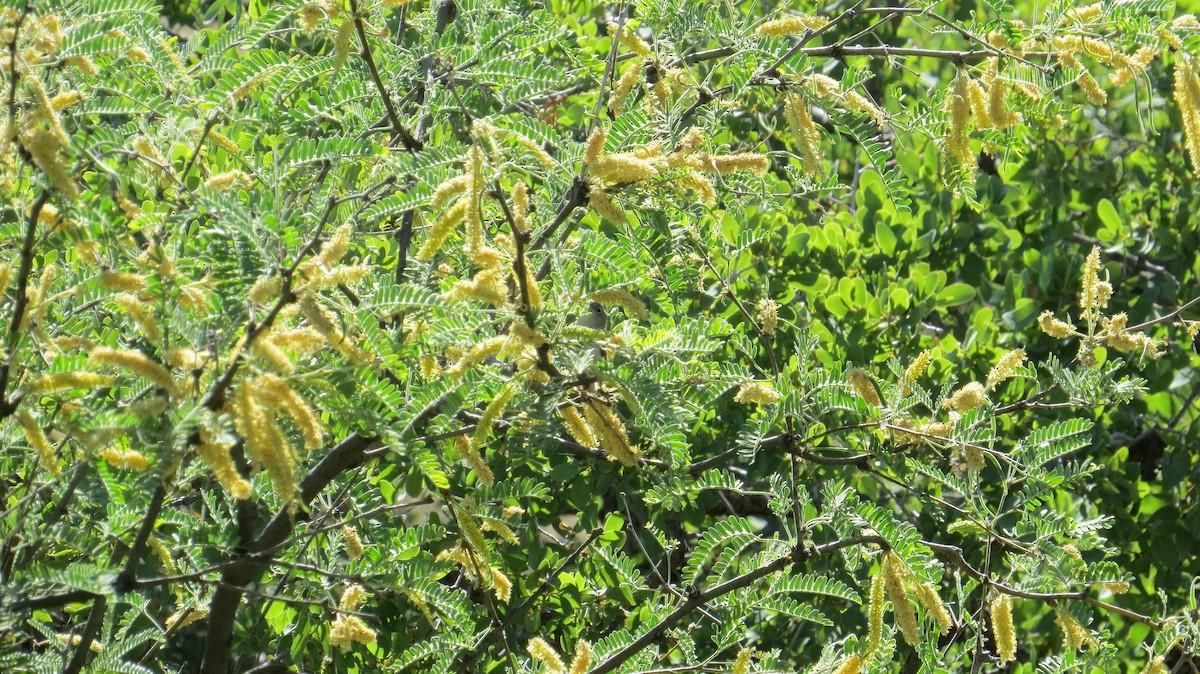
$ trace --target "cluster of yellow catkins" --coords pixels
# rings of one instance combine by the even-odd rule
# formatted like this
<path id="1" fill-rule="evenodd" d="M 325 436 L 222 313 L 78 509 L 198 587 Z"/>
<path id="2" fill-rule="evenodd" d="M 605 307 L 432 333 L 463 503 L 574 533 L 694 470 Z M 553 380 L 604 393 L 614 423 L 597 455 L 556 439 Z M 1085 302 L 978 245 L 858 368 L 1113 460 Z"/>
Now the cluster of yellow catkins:
<path id="1" fill-rule="evenodd" d="M 1159 344 L 1145 333 L 1132 331 L 1128 325 L 1128 316 L 1123 312 L 1111 315 L 1103 314 L 1113 293 L 1112 284 L 1100 278 L 1100 248 L 1094 246 L 1083 267 L 1079 305 L 1081 310 L 1080 318 L 1086 323 L 1086 330 L 1082 332 L 1071 322 L 1058 319 L 1052 311 L 1045 311 L 1038 318 L 1039 327 L 1047 334 L 1057 339 L 1063 339 L 1073 336 L 1082 338 L 1078 357 L 1081 363 L 1090 367 L 1096 361 L 1092 351 L 1101 344 L 1124 352 L 1141 352 L 1155 359 L 1161 355 Z"/>
<path id="2" fill-rule="evenodd" d="M 721 175 L 743 171 L 762 176 L 770 166 L 766 156 L 758 153 L 743 153 L 723 155 L 712 155 L 698 151 L 705 139 L 699 131 L 691 129 L 678 141 L 673 151 L 664 154 L 662 144 L 657 142 L 630 152 L 604 153 L 608 130 L 598 125 L 589 137 L 582 160 L 590 175 L 588 196 L 591 206 L 605 219 L 618 224 L 627 224 L 627 215 L 613 202 L 611 189 L 643 183 L 656 179 L 661 180 L 665 187 L 694 194 L 705 202 L 712 202 L 717 195 L 712 183 L 703 173 Z"/>
<path id="3" fill-rule="evenodd" d="M 526 648 L 532 659 L 541 664 L 546 674 L 586 674 L 592 662 L 592 651 L 590 645 L 585 641 L 581 640 L 577 642 L 574 656 L 568 669 L 557 651 L 551 644 L 541 637 L 536 637 L 529 641 Z"/>
<path id="4" fill-rule="evenodd" d="M 376 642 L 376 632 L 368 627 L 359 617 L 346 613 L 357 609 L 365 596 L 365 590 L 359 585 L 350 585 L 345 589 L 339 602 L 339 613 L 330 625 L 329 642 L 330 646 L 345 651 L 349 650 L 353 643 L 372 645 Z"/>
<path id="5" fill-rule="evenodd" d="M 596 399 L 589 398 L 579 405 L 566 404 L 558 409 L 568 432 L 575 441 L 586 447 L 599 447 L 605 451 L 611 459 L 629 467 L 637 466 L 641 456 L 641 451 L 639 447 L 630 443 L 623 421 L 609 405 Z"/>
<path id="6" fill-rule="evenodd" d="M 880 572 L 872 578 L 868 600 L 868 632 L 862 652 L 851 655 L 838 666 L 837 674 L 856 674 L 861 671 L 869 657 L 883 648 L 883 621 L 886 605 L 890 602 L 895 618 L 897 628 L 909 645 L 916 645 L 920 638 L 918 622 L 914 606 L 909 597 L 910 592 L 937 624 L 941 634 L 947 634 L 955 622 L 934 586 L 919 582 L 910 568 L 891 550 L 885 552 Z"/>
<path id="7" fill-rule="evenodd" d="M 279 424 L 280 417 L 290 418 L 302 435 L 306 450 L 322 447 L 325 427 L 308 403 L 281 378 L 271 373 L 245 378 L 233 392 L 226 408 L 233 418 L 238 435 L 243 439 L 247 454 L 257 466 L 263 467 L 270 477 L 277 493 L 284 502 L 293 502 L 298 495 L 295 468 L 295 454 L 290 441 Z"/>
<path id="8" fill-rule="evenodd" d="M 436 558 L 440 561 L 449 561 L 459 566 L 466 579 L 489 586 L 499 601 L 508 602 L 511 597 L 512 582 L 503 572 L 492 564 L 490 548 L 484 535 L 484 531 L 492 531 L 507 543 L 516 544 L 518 540 L 515 533 L 503 522 L 495 518 L 489 517 L 482 518 L 482 525 L 468 508 L 451 503 L 451 508 L 459 528 L 461 539 L 459 544 L 441 552 Z"/>

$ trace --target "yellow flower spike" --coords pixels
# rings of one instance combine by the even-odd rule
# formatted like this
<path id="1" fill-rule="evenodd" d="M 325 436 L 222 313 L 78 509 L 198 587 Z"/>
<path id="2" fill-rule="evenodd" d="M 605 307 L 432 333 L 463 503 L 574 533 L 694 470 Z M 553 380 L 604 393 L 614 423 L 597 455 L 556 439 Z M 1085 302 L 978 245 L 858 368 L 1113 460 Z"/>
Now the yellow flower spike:
<path id="1" fill-rule="evenodd" d="M 1169 674 L 1169 670 L 1162 655 L 1153 659 L 1141 670 L 1140 674 Z"/>
<path id="2" fill-rule="evenodd" d="M 149 469 L 150 465 L 148 460 L 141 453 L 134 450 L 121 450 L 111 447 L 103 450 L 98 455 L 109 464 L 118 468 L 133 470 L 139 472 L 143 472 Z"/>
<path id="3" fill-rule="evenodd" d="M 768 298 L 763 298 L 758 301 L 756 305 L 756 316 L 763 333 L 769 336 L 773 335 L 778 325 L 778 303 Z"/>
<path id="4" fill-rule="evenodd" d="M 612 223 L 620 225 L 628 224 L 627 215 L 615 203 L 609 194 L 597 183 L 590 183 L 588 193 L 589 203 L 599 216 Z"/>
<path id="5" fill-rule="evenodd" d="M 592 659 L 592 651 L 590 646 L 586 641 L 580 640 L 576 643 L 575 654 L 573 658 L 567 674 L 586 674 L 590 666 Z"/>
<path id="6" fill-rule="evenodd" d="M 614 288 L 592 293 L 591 299 L 606 307 L 618 306 L 629 316 L 644 321 L 650 321 L 650 315 L 644 304 L 628 291 L 620 288 Z"/>
<path id="7" fill-rule="evenodd" d="M 797 151 L 801 159 L 801 169 L 806 175 L 815 176 L 823 172 L 824 168 L 822 162 L 820 147 L 820 135 L 808 109 L 807 104 L 798 94 L 790 93 L 785 97 L 784 112 L 785 118 L 792 130 L 797 146 Z"/>
<path id="8" fill-rule="evenodd" d="M 883 573 L 878 573 L 872 579 L 869 596 L 868 611 L 868 634 L 866 642 L 866 652 L 870 653 L 876 651 L 882 643 L 883 621 L 885 606 L 885 598 L 884 577 Z"/>
<path id="9" fill-rule="evenodd" d="M 953 621 L 946 606 L 936 589 L 926 584 L 916 584 L 915 593 L 918 601 L 934 619 L 937 624 L 942 635 L 947 634 L 953 625 Z"/>
<path id="10" fill-rule="evenodd" d="M 254 380 L 254 385 L 261 400 L 271 406 L 281 408 L 291 417 L 303 436 L 306 449 L 316 449 L 322 446 L 324 442 L 323 437 L 326 429 L 309 404 L 282 379 L 273 374 L 264 374 Z"/>
<path id="11" fill-rule="evenodd" d="M 177 397 L 180 392 L 176 383 L 165 368 L 137 351 L 102 347 L 93 348 L 88 357 L 91 363 L 112 365 L 127 370 L 165 390 L 172 397 Z"/>
<path id="12" fill-rule="evenodd" d="M 782 395 L 768 384 L 760 382 L 747 382 L 742 384 L 734 398 L 734 402 L 748 404 L 772 404 L 777 402 L 781 399 Z"/>
<path id="13" fill-rule="evenodd" d="M 364 547 L 358 531 L 354 526 L 348 525 L 342 526 L 342 533 L 344 548 L 347 555 L 351 560 L 357 560 L 364 554 Z"/>
<path id="14" fill-rule="evenodd" d="M 589 165 L 594 176 L 597 180 L 614 185 L 625 185 L 648 180 L 657 176 L 659 172 L 654 162 L 631 153 L 617 153 L 599 157 Z"/>
<path id="15" fill-rule="evenodd" d="M 877 407 L 882 406 L 882 401 L 877 388 L 865 370 L 859 368 L 855 368 L 848 371 L 846 374 L 847 379 L 854 391 L 866 402 L 870 405 Z"/>
<path id="16" fill-rule="evenodd" d="M 500 601 L 507 603 L 511 599 L 512 581 L 502 572 L 494 567 L 490 569 L 493 592 Z"/>
<path id="17" fill-rule="evenodd" d="M 197 452 L 203 462 L 212 470 L 218 481 L 235 499 L 244 500 L 251 496 L 251 484 L 245 480 L 237 470 L 230 453 L 232 442 L 227 439 L 216 437 L 210 429 L 202 427 L 199 433 L 200 442 L 197 446 Z"/>
<path id="18" fill-rule="evenodd" d="M 846 659 L 837 669 L 834 674 L 861 674 L 865 663 L 863 658 L 860 654 L 855 654 Z"/>
<path id="19" fill-rule="evenodd" d="M 986 387 L 987 391 L 993 389 L 998 385 L 1012 376 L 1015 370 L 1024 363 L 1026 356 L 1024 349 L 1016 349 L 1010 351 L 1003 356 L 990 371 L 987 377 Z"/>
<path id="20" fill-rule="evenodd" d="M 1070 323 L 1058 320 L 1051 311 L 1047 310 L 1042 313 L 1038 318 L 1038 323 L 1043 332 L 1054 338 L 1061 339 L 1077 332 L 1075 326 Z"/>
<path id="21" fill-rule="evenodd" d="M 41 427 L 27 410 L 21 410 L 16 413 L 15 418 L 22 429 L 28 443 L 35 450 L 46 469 L 57 479 L 62 479 L 62 470 L 55 455 L 54 451 Z"/>
<path id="22" fill-rule="evenodd" d="M 765 22 L 756 29 L 756 36 L 761 37 L 773 37 L 793 35 L 807 31 L 820 29 L 828 23 L 828 19 L 802 14 L 788 15 L 781 18 Z"/>
<path id="23" fill-rule="evenodd" d="M 596 161 L 602 155 L 607 136 L 607 129 L 598 125 L 590 135 L 586 145 L 583 160 L 585 165 L 589 165 Z"/>
<path id="24" fill-rule="evenodd" d="M 903 378 L 905 395 L 911 391 L 911 387 L 923 373 L 931 360 L 931 352 L 927 349 L 921 352 L 905 370 Z"/>
<path id="25" fill-rule="evenodd" d="M 881 573 L 884 579 L 884 587 L 889 599 L 892 604 L 897 626 L 908 644 L 915 645 L 919 642 L 919 633 L 915 610 L 905 588 L 905 579 L 911 574 L 900 559 L 890 552 L 885 557 Z"/>
<path id="26" fill-rule="evenodd" d="M 595 401 L 589 401 L 584 407 L 584 416 L 597 439 L 600 447 L 609 454 L 610 458 L 628 467 L 633 467 L 637 465 L 640 457 L 640 449 L 630 444 L 625 427 L 619 416 L 608 405 Z"/>
<path id="27" fill-rule="evenodd" d="M 731 674 L 749 674 L 750 670 L 751 660 L 755 652 L 754 648 L 744 648 L 739 650 L 731 670 Z"/>
<path id="28" fill-rule="evenodd" d="M 943 407 L 952 409 L 960 413 L 965 412 L 980 406 L 988 400 L 986 390 L 982 384 L 978 382 L 972 382 L 957 390 L 950 398 L 945 401 Z"/>
<path id="29" fill-rule="evenodd" d="M 477 423 L 476 430 L 471 440 L 471 447 L 476 453 L 485 445 L 493 427 L 498 418 L 502 416 L 504 411 L 515 392 L 513 386 L 506 386 L 486 407 Z"/>
<path id="30" fill-rule="evenodd" d="M 354 20 L 348 18 L 341 23 L 338 27 L 334 41 L 334 70 L 340 70 L 345 63 L 349 56 L 352 45 L 352 41 L 355 30 L 355 25 Z"/>
<path id="31" fill-rule="evenodd" d="M 997 594 L 990 603 L 993 634 L 998 656 L 1002 664 L 1014 660 L 1017 646 L 1012 614 L 1011 599 L 1008 595 Z"/>
<path id="32" fill-rule="evenodd" d="M 544 666 L 548 674 L 560 674 L 565 671 L 565 666 L 556 650 L 546 641 L 540 637 L 536 637 L 528 642 L 527 646 L 527 650 L 533 659 Z"/>
<path id="33" fill-rule="evenodd" d="M 1174 79 L 1173 94 L 1180 111 L 1187 150 L 1195 171 L 1200 172 L 1200 76 L 1198 76 L 1195 61 L 1181 52 L 1177 58 L 1174 68 Z"/>
<path id="34" fill-rule="evenodd" d="M 113 377 L 90 372 L 65 372 L 45 375 L 30 382 L 26 387 L 30 394 L 45 394 L 74 389 L 91 388 L 110 385 L 113 381 Z"/>
<path id="35" fill-rule="evenodd" d="M 1098 646 L 1095 638 L 1066 611 L 1058 610 L 1056 622 L 1064 632 L 1064 646 L 1076 651 L 1088 648 L 1094 648 Z"/>
<path id="36" fill-rule="evenodd" d="M 559 408 L 559 412 L 564 421 L 567 431 L 576 442 L 586 447 L 596 447 L 598 443 L 592 429 L 581 415 L 576 407 L 572 405 L 566 405 Z"/>
<path id="37" fill-rule="evenodd" d="M 651 52 L 650 46 L 635 33 L 636 28 L 627 24 L 620 32 L 620 44 L 626 49 L 643 58 L 649 57 Z M 610 36 L 615 34 L 620 27 L 615 23 L 609 22 L 607 29 Z"/>
<path id="38" fill-rule="evenodd" d="M 613 85 L 608 107 L 610 114 L 615 117 L 621 114 L 626 100 L 636 84 L 641 78 L 643 63 L 639 61 L 631 65 L 626 71 Z"/>
<path id="39" fill-rule="evenodd" d="M 971 80 L 965 71 L 960 71 L 952 84 L 944 106 L 949 119 L 949 127 L 945 141 L 947 160 L 956 164 L 958 170 L 963 171 L 973 170 L 976 165 L 976 158 L 971 149 L 968 134 L 968 123 L 971 110 L 970 98 Z"/>

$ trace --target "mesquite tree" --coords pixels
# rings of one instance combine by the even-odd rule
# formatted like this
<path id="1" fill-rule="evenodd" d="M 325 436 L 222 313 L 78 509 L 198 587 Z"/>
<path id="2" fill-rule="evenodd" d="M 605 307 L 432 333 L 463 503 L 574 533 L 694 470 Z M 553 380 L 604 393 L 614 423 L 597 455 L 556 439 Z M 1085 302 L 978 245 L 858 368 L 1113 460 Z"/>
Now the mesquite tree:
<path id="1" fill-rule="evenodd" d="M 21 0 L 0 10 L 4 109 L 0 137 L 0 670 L 82 672 L 735 672 L 1196 671 L 1199 631 L 1191 589 L 1200 538 L 1194 355 L 1198 233 L 1194 170 L 1200 163 L 1200 22 L 1163 1 L 820 3 L 341 0 L 216 3 L 184 31 L 148 0 Z"/>

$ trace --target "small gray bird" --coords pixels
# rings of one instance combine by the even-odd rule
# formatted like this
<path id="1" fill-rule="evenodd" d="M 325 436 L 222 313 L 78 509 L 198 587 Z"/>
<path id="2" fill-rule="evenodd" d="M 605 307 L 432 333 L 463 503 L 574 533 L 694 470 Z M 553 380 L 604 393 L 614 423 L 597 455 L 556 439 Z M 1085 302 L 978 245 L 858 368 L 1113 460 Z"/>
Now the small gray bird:
<path id="1" fill-rule="evenodd" d="M 575 324 L 581 327 L 593 330 L 603 331 L 607 329 L 607 322 L 608 316 L 604 306 L 595 301 L 591 301 L 584 312 L 578 319 Z"/>

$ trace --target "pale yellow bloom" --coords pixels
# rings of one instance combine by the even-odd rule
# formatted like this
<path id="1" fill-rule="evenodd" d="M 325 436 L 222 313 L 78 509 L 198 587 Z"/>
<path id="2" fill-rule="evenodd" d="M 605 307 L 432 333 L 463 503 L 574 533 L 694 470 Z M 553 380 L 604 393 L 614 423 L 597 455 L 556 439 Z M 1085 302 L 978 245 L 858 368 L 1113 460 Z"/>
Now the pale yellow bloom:
<path id="1" fill-rule="evenodd" d="M 1057 319 L 1051 311 L 1048 310 L 1039 315 L 1038 323 L 1043 332 L 1052 337 L 1060 339 L 1077 332 L 1075 326 L 1069 323 Z"/>
<path id="2" fill-rule="evenodd" d="M 828 20 L 822 17 L 817 17 L 801 14 L 788 15 L 781 18 L 765 22 L 757 28 L 756 33 L 759 37 L 785 36 L 819 29 L 827 24 Z"/>
<path id="3" fill-rule="evenodd" d="M 1011 606 L 1011 600 L 1008 595 L 997 594 L 991 602 L 991 615 L 993 634 L 999 659 L 1001 663 L 1009 662 L 1014 660 L 1017 646 Z"/>
<path id="4" fill-rule="evenodd" d="M 987 402 L 987 395 L 984 386 L 978 382 L 972 382 L 957 390 L 944 404 L 944 407 L 952 409 L 959 412 L 965 412 L 975 408 Z"/>
<path id="5" fill-rule="evenodd" d="M 565 666 L 556 650 L 545 640 L 540 637 L 536 637 L 528 642 L 527 649 L 534 660 L 541 663 L 545 668 L 548 673 L 556 674 L 560 674 L 565 671 Z"/>
<path id="6" fill-rule="evenodd" d="M 364 552 L 364 546 L 358 531 L 355 526 L 345 525 L 342 529 L 344 548 L 348 557 L 352 560 L 356 560 L 360 558 Z"/>
<path id="7" fill-rule="evenodd" d="M 878 391 L 873 382 L 864 369 L 856 368 L 848 371 L 846 374 L 847 379 L 854 391 L 869 404 L 877 407 L 883 404 Z"/>
<path id="8" fill-rule="evenodd" d="M 734 401 L 739 403 L 770 404 L 778 402 L 781 399 L 782 395 L 768 384 L 760 382 L 747 382 L 742 384 L 734 398 Z"/>
<path id="9" fill-rule="evenodd" d="M 999 384 L 1011 377 L 1016 369 L 1024 363 L 1026 356 L 1024 349 L 1016 349 L 1010 351 L 1003 356 L 990 371 L 987 378 L 986 389 L 990 390 L 994 388 Z"/>
<path id="10" fill-rule="evenodd" d="M 579 640 L 576 645 L 574 658 L 573 658 L 567 674 L 586 674 L 590 666 L 592 658 L 592 653 L 590 645 L 585 641 Z"/>

